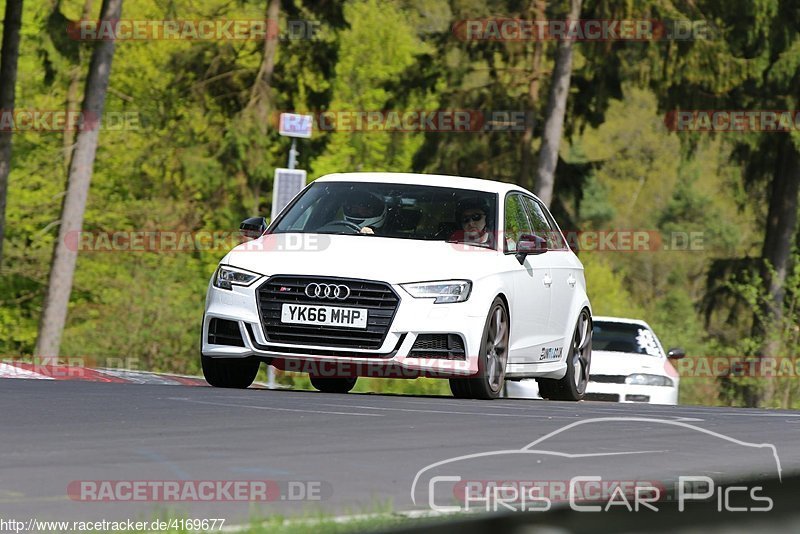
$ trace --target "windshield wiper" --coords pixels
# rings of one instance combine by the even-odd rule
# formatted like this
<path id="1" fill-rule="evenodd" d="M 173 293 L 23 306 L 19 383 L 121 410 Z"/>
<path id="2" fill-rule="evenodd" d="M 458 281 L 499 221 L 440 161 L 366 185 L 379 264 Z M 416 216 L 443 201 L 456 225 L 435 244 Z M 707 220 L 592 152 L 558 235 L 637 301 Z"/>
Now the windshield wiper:
<path id="1" fill-rule="evenodd" d="M 465 244 L 478 247 L 491 249 L 493 248 L 490 243 L 481 243 L 473 242 L 461 239 L 449 239 L 444 241 L 447 243 L 454 244 Z"/>
<path id="2" fill-rule="evenodd" d="M 373 235 L 371 234 L 367 234 L 359 232 L 353 233 L 355 232 L 350 232 L 340 231 L 338 232 L 313 232 L 318 234 L 327 235 L 351 235 L 359 236 Z"/>

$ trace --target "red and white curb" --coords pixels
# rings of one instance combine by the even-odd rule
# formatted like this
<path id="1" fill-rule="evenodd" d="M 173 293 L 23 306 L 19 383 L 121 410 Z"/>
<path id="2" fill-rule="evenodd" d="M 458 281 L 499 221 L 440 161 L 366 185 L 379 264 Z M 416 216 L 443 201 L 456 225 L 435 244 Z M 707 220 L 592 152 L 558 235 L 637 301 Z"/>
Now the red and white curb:
<path id="1" fill-rule="evenodd" d="M 0 362 L 0 378 L 36 379 L 43 380 L 69 380 L 116 383 L 150 384 L 171 385 L 204 386 L 208 385 L 203 378 L 189 376 L 117 369 L 92 368 L 52 364 L 38 364 L 23 362 Z"/>

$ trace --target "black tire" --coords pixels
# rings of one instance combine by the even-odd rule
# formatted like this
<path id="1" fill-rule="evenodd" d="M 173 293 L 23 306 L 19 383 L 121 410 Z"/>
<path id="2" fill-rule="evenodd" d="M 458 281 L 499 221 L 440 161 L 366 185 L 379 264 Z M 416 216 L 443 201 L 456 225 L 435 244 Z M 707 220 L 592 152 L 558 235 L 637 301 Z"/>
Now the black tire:
<path id="1" fill-rule="evenodd" d="M 588 310 L 584 308 L 578 318 L 570 344 L 569 353 L 567 359 L 567 371 L 562 379 L 537 379 L 539 386 L 539 393 L 541 397 L 552 400 L 579 401 L 583 399 L 589 379 L 591 362 L 592 340 L 592 321 Z"/>
<path id="2" fill-rule="evenodd" d="M 498 398 L 504 389 L 506 366 L 508 359 L 508 348 L 510 321 L 508 312 L 501 298 L 496 297 L 491 306 L 485 323 L 478 361 L 478 373 L 475 377 L 450 379 L 450 390 L 456 398 L 468 398 L 489 400 Z"/>
<path id="3" fill-rule="evenodd" d="M 357 381 L 357 377 L 349 377 L 327 378 L 310 375 L 310 380 L 313 387 L 322 392 L 327 393 L 347 393 L 353 389 Z"/>
<path id="4" fill-rule="evenodd" d="M 259 369 L 260 361 L 255 358 L 212 358 L 201 354 L 201 360 L 202 368 L 205 379 L 211 386 L 225 388 L 232 388 L 243 389 L 249 387 L 254 381 Z"/>
<path id="5" fill-rule="evenodd" d="M 459 378 L 455 378 L 449 380 L 450 389 L 454 397 L 462 399 L 471 398 L 470 389 L 468 385 L 468 379 Z"/>

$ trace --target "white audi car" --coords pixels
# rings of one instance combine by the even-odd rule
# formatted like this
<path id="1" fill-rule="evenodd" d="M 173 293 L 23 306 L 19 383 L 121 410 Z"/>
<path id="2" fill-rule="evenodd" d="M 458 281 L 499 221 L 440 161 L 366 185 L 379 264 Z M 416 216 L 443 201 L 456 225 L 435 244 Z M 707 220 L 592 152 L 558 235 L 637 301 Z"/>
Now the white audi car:
<path id="1" fill-rule="evenodd" d="M 683 349 L 675 348 L 665 351 L 654 331 L 645 321 L 618 317 L 595 317 L 593 325 L 593 348 L 591 373 L 585 396 L 586 400 L 632 403 L 644 403 L 674 405 L 678 403 L 680 377 L 671 361 L 685 357 Z M 529 379 L 514 383 L 508 382 L 506 396 L 514 398 L 538 398 L 537 384 Z"/>
<path id="2" fill-rule="evenodd" d="M 313 386 L 324 392 L 347 392 L 353 388 L 358 376 L 405 378 L 424 376 L 448 379 L 454 396 L 489 399 L 499 396 L 507 379 L 536 378 L 545 397 L 579 401 L 584 395 L 590 371 L 592 319 L 582 266 L 544 205 L 531 193 L 515 185 L 471 178 L 397 173 L 348 173 L 327 175 L 312 182 L 267 226 L 262 218 L 247 219 L 241 228 L 257 239 L 238 245 L 222 259 L 209 284 L 202 328 L 201 360 L 205 378 L 212 386 L 245 388 L 251 384 L 262 361 L 282 369 L 309 373 Z"/>

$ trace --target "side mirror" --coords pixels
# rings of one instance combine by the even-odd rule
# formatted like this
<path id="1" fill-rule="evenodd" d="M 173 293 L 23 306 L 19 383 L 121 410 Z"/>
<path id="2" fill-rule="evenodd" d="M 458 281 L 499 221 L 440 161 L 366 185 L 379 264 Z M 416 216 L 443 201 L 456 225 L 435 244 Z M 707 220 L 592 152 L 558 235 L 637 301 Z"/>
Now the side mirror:
<path id="1" fill-rule="evenodd" d="M 248 239 L 257 239 L 266 231 L 267 227 L 266 219 L 262 217 L 253 217 L 244 220 L 240 226 L 240 234 Z"/>
<path id="2" fill-rule="evenodd" d="M 546 239 L 535 235 L 527 234 L 521 234 L 517 246 L 517 252 L 515 256 L 522 266 L 527 255 L 537 255 L 542 254 L 548 251 L 547 243 Z"/>
<path id="3" fill-rule="evenodd" d="M 670 359 L 676 360 L 684 358 L 686 354 L 684 350 L 680 348 L 671 348 L 668 352 L 667 357 Z"/>

